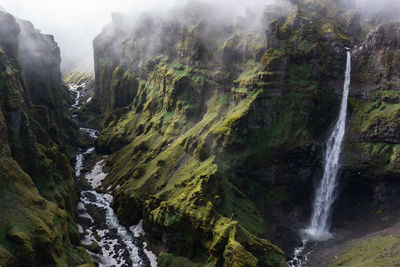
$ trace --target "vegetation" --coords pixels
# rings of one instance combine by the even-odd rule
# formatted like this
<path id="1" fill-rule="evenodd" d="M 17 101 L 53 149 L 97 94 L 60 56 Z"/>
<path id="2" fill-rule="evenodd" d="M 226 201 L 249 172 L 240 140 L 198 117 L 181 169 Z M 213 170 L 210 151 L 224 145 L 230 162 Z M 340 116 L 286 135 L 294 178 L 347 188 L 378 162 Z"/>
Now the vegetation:
<path id="1" fill-rule="evenodd" d="M 105 168 L 109 174 L 102 184 L 113 192 L 113 207 L 123 225 L 130 226 L 143 219 L 145 230 L 160 249 L 158 264 L 164 266 L 286 266 L 286 257 L 299 242 L 293 229 L 310 218 L 309 202 L 315 178 L 320 174 L 325 139 L 336 117 L 344 72 L 345 48 L 363 44 L 354 54 L 353 80 L 349 102 L 350 109 L 343 155 L 343 180 L 367 187 L 369 212 L 381 217 L 384 198 L 396 191 L 400 166 L 400 116 L 398 66 L 398 34 L 386 34 L 399 31 L 398 23 L 386 24 L 366 37 L 370 25 L 360 25 L 360 17 L 353 12 L 346 12 L 335 0 L 298 0 L 290 11 L 274 6 L 266 10 L 262 21 L 249 28 L 227 22 L 217 25 L 194 11 L 181 21 L 155 23 L 161 28 L 156 31 L 144 20 L 129 28 L 129 18 L 120 15 L 94 40 L 96 77 L 72 71 L 64 76 L 65 81 L 79 84 L 96 83 L 93 99 L 78 112 L 83 123 L 102 130 L 96 142 L 96 151 L 108 155 Z M 65 110 L 71 98 L 61 82 L 59 50 L 55 43 L 46 41 L 34 69 L 30 64 L 34 53 L 18 41 L 19 29 L 13 18 L 0 12 L 0 22 L 8 19 L 15 28 L 8 41 L 0 40 L 0 218 L 8 218 L 0 221 L 0 266 L 92 266 L 89 256 L 79 244 L 79 237 L 74 219 L 78 197 L 72 163 L 78 142 L 78 127 Z M 393 265 L 397 260 L 398 234 L 374 236 L 353 244 L 330 264 L 351 266 L 372 265 Z M 359 202 L 353 201 L 346 211 L 357 212 Z M 42 41 L 43 36 L 29 28 L 25 29 Z M 353 196 L 343 195 L 342 203 L 350 203 Z M 87 249 L 96 251 L 100 248 L 94 242 Z M 125 19 L 127 30 L 118 28 Z M 52 67 L 46 64 L 47 57 L 51 57 Z M 382 220 L 389 221 L 392 217 L 385 216 Z"/>
<path id="2" fill-rule="evenodd" d="M 362 266 L 398 266 L 399 258 L 399 248 L 398 246 L 400 238 L 399 234 L 392 234 L 386 233 L 384 234 L 380 234 L 363 239 L 356 242 L 353 245 L 352 243 L 350 248 L 342 253 L 335 261 L 330 264 L 330 266 L 347 266 L 351 267 Z"/>
<path id="3" fill-rule="evenodd" d="M 106 167 L 109 175 L 104 182 L 104 187 L 110 187 L 115 191 L 114 207 L 122 224 L 131 225 L 143 218 L 145 230 L 157 237 L 163 236 L 161 243 L 167 253 L 160 254 L 159 263 L 167 266 L 189 261 L 202 266 L 282 266 L 286 264 L 282 250 L 268 241 L 284 243 L 278 236 L 279 223 L 272 219 L 268 210 L 275 209 L 278 214 L 293 203 L 295 197 L 289 193 L 292 189 L 273 185 L 288 179 L 311 179 L 312 174 L 305 170 L 318 166 L 321 145 L 318 140 L 327 132 L 320 130 L 328 127 L 334 119 L 331 109 L 339 100 L 334 94 L 335 73 L 343 71 L 342 57 L 330 49 L 332 42 L 339 46 L 352 43 L 359 35 L 348 36 L 339 11 L 323 15 L 310 10 L 325 6 L 303 4 L 289 16 L 277 13 L 270 23 L 273 30 L 270 36 L 262 37 L 256 28 L 245 31 L 238 29 L 230 36 L 222 38 L 221 29 L 205 32 L 207 19 L 200 25 L 196 19 L 190 20 L 175 40 L 168 36 L 169 48 L 158 47 L 156 54 L 148 54 L 142 44 L 153 40 L 144 33 L 139 43 L 134 35 L 122 35 L 107 28 L 95 39 L 95 52 L 98 86 L 95 97 L 102 113 L 108 119 L 102 123 L 103 131 L 96 144 L 99 151 L 109 154 Z M 120 55 L 113 54 L 106 58 L 110 36 L 117 42 L 125 43 Z M 201 45 L 207 33 L 218 37 L 205 48 Z M 121 86 L 127 76 L 137 82 Z M 285 173 L 287 161 L 291 160 L 291 170 Z M 292 154 L 304 156 L 289 160 L 287 155 Z M 122 54 L 128 60 L 121 65 L 119 58 Z M 325 120 L 318 114 L 328 114 Z M 267 45 L 275 39 L 274 46 Z M 322 28 L 313 27 L 322 23 Z M 125 103 L 118 95 L 124 96 Z M 124 78 L 117 73 L 125 73 Z M 161 34 L 160 39 L 168 38 Z"/>
<path id="4" fill-rule="evenodd" d="M 89 256 L 79 244 L 79 236 L 74 218 L 78 197 L 74 174 L 69 159 L 74 157 L 74 139 L 77 127 L 64 109 L 63 97 L 67 95 L 67 90 L 61 85 L 61 74 L 59 70 L 59 55 L 55 49 L 46 50 L 50 44 L 44 37 L 26 24 L 22 23 L 23 30 L 36 35 L 37 46 L 42 46 L 44 55 L 38 57 L 18 42 L 19 27 L 11 15 L 0 12 L 0 21 L 8 20 L 0 30 L 0 69 L 0 196 L 0 266 L 78 266 L 86 263 L 93 267 Z M 52 58 L 58 63 L 57 67 L 47 65 Z M 35 70 L 30 69 L 29 64 L 35 60 Z M 18 52 L 23 55 L 23 62 L 19 61 Z M 5 35 L 1 30 L 14 29 Z M 40 95 L 47 90 L 47 95 Z M 45 79 L 49 73 L 51 78 Z"/>

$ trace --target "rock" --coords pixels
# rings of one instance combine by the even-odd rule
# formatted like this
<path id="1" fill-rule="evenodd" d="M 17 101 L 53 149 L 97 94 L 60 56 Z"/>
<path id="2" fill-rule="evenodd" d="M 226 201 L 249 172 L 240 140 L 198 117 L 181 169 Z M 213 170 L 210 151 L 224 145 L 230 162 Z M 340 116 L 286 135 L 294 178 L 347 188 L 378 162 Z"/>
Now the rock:
<path id="1" fill-rule="evenodd" d="M 1 246 L 0 247 L 0 264 L 3 266 L 13 266 L 11 265 L 15 264 L 16 259 L 9 251 L 5 249 Z"/>
<path id="2" fill-rule="evenodd" d="M 97 242 L 93 242 L 89 245 L 85 246 L 86 249 L 96 254 L 101 254 L 101 249 Z"/>
<path id="3" fill-rule="evenodd" d="M 128 22 L 130 18 L 116 18 L 116 22 L 104 28 L 94 41 L 95 53 L 96 88 L 92 113 L 99 113 L 104 116 L 103 131 L 96 143 L 98 150 L 112 154 L 108 159 L 109 175 L 105 182 L 116 189 L 113 205 L 121 222 L 130 226 L 143 218 L 145 231 L 156 239 L 173 257 L 165 256 L 167 261 L 182 257 L 190 262 L 195 255 L 203 255 L 215 264 L 278 266 L 285 265 L 283 252 L 266 239 L 280 245 L 289 253 L 298 242 L 293 225 L 306 220 L 313 180 L 321 171 L 323 141 L 336 117 L 341 90 L 346 56 L 344 46 L 353 44 L 357 30 L 357 14 L 349 17 L 335 4 L 335 12 L 329 12 L 330 5 L 315 4 L 311 1 L 298 1 L 299 8 L 272 15 L 267 13 L 256 26 L 243 28 L 226 22 L 216 25 L 209 17 L 198 18 L 201 14 L 194 12 L 190 19 L 181 21 L 169 20 L 160 22 L 158 18 L 148 17 L 128 30 L 120 30 L 119 24 Z M 156 38 L 145 29 L 163 29 Z"/>
<path id="4" fill-rule="evenodd" d="M 0 244 L 0 266 L 12 266 L 16 263 L 25 266 L 42 266 L 60 264 L 60 265 L 91 263 L 88 254 L 79 248 L 76 225 L 74 219 L 78 197 L 76 192 L 74 171 L 68 159 L 74 157 L 73 138 L 74 124 L 64 108 L 63 101 L 63 88 L 61 82 L 59 50 L 53 38 L 39 33 L 30 23 L 24 21 L 20 27 L 11 15 L 0 11 L 0 97 L 2 101 L 0 105 L 0 189 L 1 193 L 0 210 L 0 229 L 4 229 Z M 32 102 L 44 105 L 33 107 Z M 36 102 L 40 98 L 43 102 Z"/>

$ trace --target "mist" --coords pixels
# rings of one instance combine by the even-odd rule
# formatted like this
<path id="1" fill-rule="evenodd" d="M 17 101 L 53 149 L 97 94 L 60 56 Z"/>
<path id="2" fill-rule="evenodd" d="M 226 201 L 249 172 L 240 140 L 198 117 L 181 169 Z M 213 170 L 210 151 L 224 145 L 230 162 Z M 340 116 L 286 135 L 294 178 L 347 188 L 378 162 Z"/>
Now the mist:
<path id="1" fill-rule="evenodd" d="M 96 35 L 100 33 L 103 27 L 111 22 L 111 13 L 116 12 L 128 13 L 133 17 L 139 17 L 142 12 L 162 17 L 172 13 L 176 20 L 183 16 L 182 9 L 188 2 L 192 4 L 198 2 L 205 4 L 210 8 L 205 14 L 209 13 L 220 20 L 214 23 L 233 23 L 238 17 L 252 14 L 255 22 L 266 5 L 286 1 L 280 0 L 240 0 L 232 1 L 224 0 L 220 1 L 204 0 L 199 1 L 185 0 L 115 0 L 111 1 L 103 0 L 74 0 L 64 1 L 42 0 L 2 0 L 0 7 L 19 18 L 31 21 L 35 27 L 44 33 L 54 35 L 61 49 L 62 63 L 62 69 L 67 70 L 79 64 L 92 64 L 93 54 L 92 42 Z M 399 20 L 400 2 L 396 0 L 356 0 L 357 7 L 366 19 L 375 19 L 377 23 Z M 377 15 L 381 20 L 376 20 Z"/>
<path id="2" fill-rule="evenodd" d="M 32 1 L 30 0 L 3 0 L 1 4 L 3 8 L 16 17 L 26 20 L 31 21 L 35 27 L 44 33 L 54 35 L 57 42 L 61 49 L 62 67 L 64 71 L 70 69 L 79 64 L 92 64 L 93 54 L 92 42 L 96 35 L 99 34 L 104 26 L 111 22 L 111 13 L 116 12 L 128 13 L 133 17 L 140 17 L 140 14 L 147 13 L 164 15 L 173 9 L 178 9 L 193 1 L 189 0 L 148 0 L 144 1 L 138 0 L 115 0 L 111 1 L 103 0 L 75 0 L 63 1 L 41 0 Z M 229 16 L 232 19 L 245 14 L 252 10 L 261 11 L 265 5 L 280 0 L 256 0 L 218 1 L 204 0 L 200 2 L 213 6 L 213 12 L 216 14 L 223 11 L 225 15 L 221 18 L 225 19 Z"/>
<path id="3" fill-rule="evenodd" d="M 374 24 L 393 22 L 400 21 L 400 1 L 396 0 L 357 0 L 357 7 L 360 11 L 363 17 L 368 20 L 372 20 Z"/>
<path id="4" fill-rule="evenodd" d="M 6 11 L 19 18 L 30 21 L 34 24 L 35 28 L 39 29 L 42 33 L 54 35 L 57 42 L 61 48 L 62 66 L 64 70 L 68 69 L 82 62 L 92 62 L 93 55 L 92 48 L 92 41 L 97 34 L 100 33 L 103 26 L 111 22 L 111 12 L 117 12 L 134 13 L 138 14 L 150 10 L 158 10 L 169 9 L 176 5 L 177 0 L 162 0 L 164 1 L 150 0 L 143 1 L 137 0 L 115 0 L 111 1 L 103 0 L 72 0 L 64 1 L 42 0 L 2 0 L 1 5 Z"/>

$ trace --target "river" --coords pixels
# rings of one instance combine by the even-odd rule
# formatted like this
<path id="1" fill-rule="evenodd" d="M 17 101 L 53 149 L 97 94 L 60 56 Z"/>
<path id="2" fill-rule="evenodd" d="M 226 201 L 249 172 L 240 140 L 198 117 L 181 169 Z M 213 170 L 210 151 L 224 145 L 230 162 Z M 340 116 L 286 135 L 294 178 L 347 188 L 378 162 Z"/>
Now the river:
<path id="1" fill-rule="evenodd" d="M 101 182 L 105 179 L 107 175 L 103 170 L 106 157 L 97 155 L 94 147 L 86 149 L 79 148 L 76 158 L 75 170 L 77 179 L 77 183 L 80 191 L 80 201 L 78 204 L 78 226 L 81 237 L 81 243 L 87 248 L 88 252 L 93 260 L 98 262 L 100 267 L 126 267 L 130 266 L 137 267 L 157 267 L 157 262 L 156 256 L 150 251 L 146 249 L 147 244 L 139 237 L 144 234 L 141 221 L 138 225 L 127 228 L 120 223 L 111 206 L 113 198 L 110 188 L 104 189 Z M 74 110 L 79 110 L 83 103 L 82 95 L 79 90 L 79 86 L 71 84 L 68 87 L 75 97 L 75 102 L 70 109 Z M 81 127 L 80 132 L 93 141 L 98 137 L 100 131 L 93 129 Z M 90 172 L 84 174 L 83 170 L 88 163 L 84 160 L 89 156 L 100 157 Z M 79 120 L 78 116 L 74 116 L 75 119 Z"/>

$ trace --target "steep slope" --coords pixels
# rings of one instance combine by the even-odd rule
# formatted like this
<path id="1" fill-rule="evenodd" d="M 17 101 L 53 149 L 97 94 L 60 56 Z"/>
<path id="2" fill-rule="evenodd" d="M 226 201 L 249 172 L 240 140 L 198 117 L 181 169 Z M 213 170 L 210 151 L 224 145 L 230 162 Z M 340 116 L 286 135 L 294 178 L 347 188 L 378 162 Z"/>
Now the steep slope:
<path id="1" fill-rule="evenodd" d="M 347 238 L 318 251 L 312 266 L 320 266 L 323 262 L 330 266 L 394 266 L 398 263 L 399 221 L 400 215 L 398 211 L 399 199 L 399 140 L 398 135 L 399 117 L 399 69 L 398 52 L 400 40 L 399 35 L 400 23 L 392 23 L 379 26 L 369 33 L 365 41 L 354 49 L 353 56 L 353 85 L 351 97 L 349 101 L 352 110 L 349 115 L 348 131 L 344 150 L 342 183 L 343 187 L 335 215 L 343 228 L 349 232 Z"/>
<path id="2" fill-rule="evenodd" d="M 79 237 L 74 217 L 78 197 L 74 179 L 74 172 L 65 153 L 72 153 L 72 145 L 68 136 L 73 131 L 74 126 L 65 111 L 62 100 L 64 96 L 60 78 L 59 65 L 60 61 L 58 48 L 52 37 L 42 35 L 25 21 L 22 32 L 14 17 L 0 11 L 0 91 L 1 107 L 0 120 L 0 218 L 0 266 L 76 266 L 91 262 L 87 254 L 79 245 Z M 50 98 L 40 102 L 40 95 Z M 31 43 L 25 43 L 29 39 Z"/>
<path id="3" fill-rule="evenodd" d="M 397 176 L 399 168 L 397 162 L 398 155 L 396 151 L 400 140 L 398 134 L 399 123 L 398 118 L 398 109 L 399 95 L 398 88 L 400 84 L 399 76 L 400 70 L 398 50 L 400 41 L 398 35 L 400 28 L 400 24 L 394 23 L 380 26 L 368 35 L 365 43 L 356 48 L 354 63 L 353 95 L 352 104 L 353 108 L 349 136 L 349 146 L 347 152 L 346 163 L 351 172 L 349 176 L 358 176 L 368 182 L 385 179 L 389 180 Z"/>
<path id="4" fill-rule="evenodd" d="M 62 82 L 60 66 L 61 61 L 60 54 L 60 49 L 55 41 L 53 36 L 49 35 L 41 34 L 39 30 L 35 29 L 30 21 L 16 20 L 22 30 L 19 36 L 19 58 L 23 72 L 31 102 L 34 105 L 33 110 L 39 114 L 34 113 L 35 119 L 40 123 L 42 128 L 50 133 L 50 138 L 57 141 L 60 146 L 62 151 L 67 154 L 70 159 L 74 158 L 78 127 L 66 111 L 66 105 L 70 99 L 69 92 L 66 86 Z M 46 112 L 42 109 L 47 109 L 48 121 L 44 121 L 42 112 Z"/>
<path id="5" fill-rule="evenodd" d="M 359 216 L 364 217 L 368 214 L 370 225 L 387 225 L 396 222 L 399 216 L 397 209 L 400 184 L 397 178 L 399 174 L 399 155 L 398 151 L 399 141 L 398 131 L 399 123 L 399 71 L 398 50 L 399 39 L 398 35 L 399 27 L 398 22 L 381 25 L 368 34 L 365 41 L 354 49 L 353 56 L 352 87 L 350 93 L 349 105 L 350 110 L 347 128 L 347 134 L 343 154 L 342 193 L 337 204 L 336 217 L 339 221 L 347 221 L 351 218 Z"/>
<path id="6" fill-rule="evenodd" d="M 345 12 L 342 7 L 331 1 L 296 1 L 296 7 L 269 6 L 260 20 L 243 19 L 242 23 L 230 24 L 232 20 L 213 13 L 205 6 L 183 10 L 183 20 L 161 19 L 144 16 L 132 26 L 131 18 L 115 13 L 112 21 L 94 41 L 95 55 L 96 89 L 93 102 L 84 109 L 87 114 L 101 112 L 105 117 L 99 124 L 105 127 L 97 143 L 98 150 L 112 155 L 107 159 L 109 175 L 104 185 L 114 189 L 114 206 L 122 222 L 128 226 L 143 218 L 145 229 L 163 244 L 165 253 L 160 254 L 159 262 L 173 262 L 173 255 L 181 255 L 201 264 L 212 263 L 218 266 L 272 266 L 284 264 L 283 252 L 268 242 L 268 238 L 289 253 L 298 242 L 294 229 L 309 219 L 313 179 L 320 176 L 323 141 L 335 116 L 339 101 L 345 64 L 345 46 L 351 46 L 363 37 L 358 14 L 351 11 Z M 255 27 L 247 27 L 250 21 Z"/>

